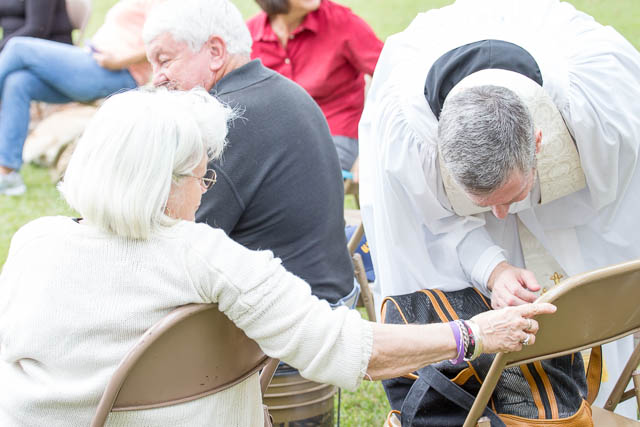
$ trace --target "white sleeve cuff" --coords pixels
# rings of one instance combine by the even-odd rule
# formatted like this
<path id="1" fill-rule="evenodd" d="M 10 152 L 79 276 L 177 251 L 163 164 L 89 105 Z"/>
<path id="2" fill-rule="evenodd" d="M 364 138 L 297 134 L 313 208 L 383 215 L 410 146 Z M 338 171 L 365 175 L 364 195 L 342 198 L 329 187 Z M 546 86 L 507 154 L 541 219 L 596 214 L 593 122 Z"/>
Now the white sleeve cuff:
<path id="1" fill-rule="evenodd" d="M 499 263 L 506 260 L 503 249 L 498 246 L 491 246 L 484 251 L 483 253 L 478 259 L 471 274 L 471 279 L 475 287 L 480 291 L 487 296 L 491 296 L 491 292 L 488 288 L 487 285 L 490 275 Z"/>
<path id="2" fill-rule="evenodd" d="M 487 287 L 487 283 L 490 276 L 496 265 L 505 260 L 504 251 L 501 247 L 495 244 L 484 227 L 479 227 L 467 233 L 460 242 L 457 249 L 460 262 L 469 282 L 485 295 L 489 296 L 490 292 Z"/>

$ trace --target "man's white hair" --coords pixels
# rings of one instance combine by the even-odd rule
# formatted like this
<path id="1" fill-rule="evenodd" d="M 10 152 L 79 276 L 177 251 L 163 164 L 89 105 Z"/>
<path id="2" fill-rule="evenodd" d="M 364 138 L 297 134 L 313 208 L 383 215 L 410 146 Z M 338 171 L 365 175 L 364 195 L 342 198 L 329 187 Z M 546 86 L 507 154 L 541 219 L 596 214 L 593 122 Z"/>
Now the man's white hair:
<path id="1" fill-rule="evenodd" d="M 247 55 L 251 53 L 252 38 L 239 10 L 229 0 L 168 0 L 159 4 L 152 9 L 145 23 L 143 33 L 144 43 L 147 45 L 159 36 L 165 33 L 170 33 L 177 42 L 186 42 L 193 52 L 198 52 L 206 41 L 212 36 L 217 36 L 224 40 L 227 50 L 230 54 Z"/>
<path id="2" fill-rule="evenodd" d="M 67 202 L 89 223 L 109 233 L 128 238 L 147 239 L 156 231 L 177 221 L 164 214 L 172 182 L 193 171 L 208 154 L 209 159 L 219 157 L 225 145 L 228 120 L 232 119 L 233 111 L 200 88 L 185 92 L 157 88 L 152 90 L 135 90 L 115 95 L 107 100 L 93 118 L 79 141 L 71 159 L 63 181 L 59 187 Z"/>

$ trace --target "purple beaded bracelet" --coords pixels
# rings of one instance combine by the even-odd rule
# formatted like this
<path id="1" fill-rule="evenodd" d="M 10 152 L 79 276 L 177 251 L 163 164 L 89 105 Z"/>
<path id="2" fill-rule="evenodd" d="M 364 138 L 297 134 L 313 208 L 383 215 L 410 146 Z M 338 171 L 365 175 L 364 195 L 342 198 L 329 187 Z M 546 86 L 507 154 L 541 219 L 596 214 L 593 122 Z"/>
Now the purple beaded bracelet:
<path id="1" fill-rule="evenodd" d="M 449 322 L 449 326 L 451 327 L 456 343 L 457 351 L 457 355 L 456 359 L 450 359 L 449 361 L 453 364 L 458 364 L 463 362 L 465 353 L 464 348 L 463 341 L 462 343 L 461 333 L 459 325 L 455 322 Z"/>

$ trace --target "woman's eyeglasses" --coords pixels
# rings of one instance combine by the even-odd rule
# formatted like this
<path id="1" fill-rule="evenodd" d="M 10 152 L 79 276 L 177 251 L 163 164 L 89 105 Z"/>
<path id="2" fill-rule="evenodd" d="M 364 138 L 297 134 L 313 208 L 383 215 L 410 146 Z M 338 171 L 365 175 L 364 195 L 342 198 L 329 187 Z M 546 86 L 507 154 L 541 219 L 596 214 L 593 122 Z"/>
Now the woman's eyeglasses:
<path id="1" fill-rule="evenodd" d="M 188 174 L 183 174 L 179 176 L 197 178 L 200 182 L 201 187 L 206 191 L 210 189 L 217 181 L 217 175 L 215 170 L 211 169 L 207 169 L 203 177 L 199 177 L 194 175 Z"/>

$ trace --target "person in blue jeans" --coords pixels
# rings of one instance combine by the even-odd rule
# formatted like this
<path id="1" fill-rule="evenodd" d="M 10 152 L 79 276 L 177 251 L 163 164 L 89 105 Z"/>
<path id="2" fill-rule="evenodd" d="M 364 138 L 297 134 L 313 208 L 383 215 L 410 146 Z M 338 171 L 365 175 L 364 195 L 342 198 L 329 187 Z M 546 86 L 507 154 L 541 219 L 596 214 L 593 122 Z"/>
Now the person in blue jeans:
<path id="1" fill-rule="evenodd" d="M 52 41 L 28 37 L 16 37 L 8 41 L 0 57 L 0 195 L 21 195 L 27 190 L 19 173 L 22 163 L 22 150 L 28 131 L 30 116 L 30 102 L 34 100 L 52 103 L 87 102 L 102 98 L 119 91 L 131 89 L 149 82 L 152 69 L 146 60 L 142 38 L 142 29 L 148 10 L 158 1 L 150 0 L 123 0 L 110 9 L 103 24 L 86 47 L 79 47 Z"/>

